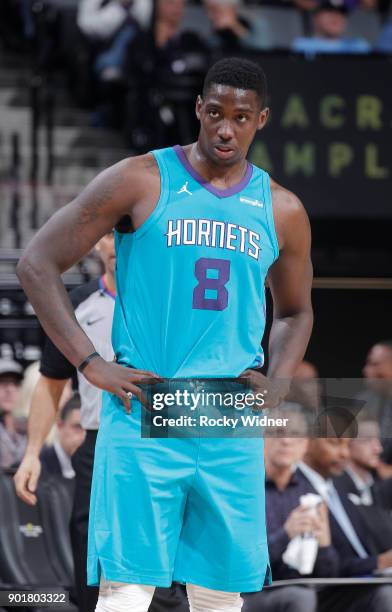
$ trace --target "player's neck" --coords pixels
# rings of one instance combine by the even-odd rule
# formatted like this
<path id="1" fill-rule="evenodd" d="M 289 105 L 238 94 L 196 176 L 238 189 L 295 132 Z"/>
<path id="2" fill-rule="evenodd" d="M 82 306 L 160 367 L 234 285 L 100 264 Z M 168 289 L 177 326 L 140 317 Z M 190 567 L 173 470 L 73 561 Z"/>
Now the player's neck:
<path id="1" fill-rule="evenodd" d="M 232 166 L 223 166 L 215 163 L 206 157 L 200 147 L 198 142 L 183 149 L 188 158 L 189 162 L 200 175 L 215 187 L 222 189 L 230 188 L 240 182 L 243 178 L 247 170 L 248 164 L 246 159 L 240 161 Z"/>

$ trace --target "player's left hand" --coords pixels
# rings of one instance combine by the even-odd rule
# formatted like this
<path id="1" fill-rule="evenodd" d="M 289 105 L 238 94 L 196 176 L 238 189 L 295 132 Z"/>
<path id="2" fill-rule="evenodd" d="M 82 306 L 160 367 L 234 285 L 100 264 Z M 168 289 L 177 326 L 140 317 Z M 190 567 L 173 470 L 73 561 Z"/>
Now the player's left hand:
<path id="1" fill-rule="evenodd" d="M 290 388 L 290 380 L 286 379 L 269 378 L 262 374 L 260 371 L 252 369 L 247 369 L 240 374 L 240 378 L 246 381 L 254 394 L 263 394 L 264 403 L 263 406 L 255 406 L 252 410 L 263 410 L 277 407 L 286 397 Z"/>

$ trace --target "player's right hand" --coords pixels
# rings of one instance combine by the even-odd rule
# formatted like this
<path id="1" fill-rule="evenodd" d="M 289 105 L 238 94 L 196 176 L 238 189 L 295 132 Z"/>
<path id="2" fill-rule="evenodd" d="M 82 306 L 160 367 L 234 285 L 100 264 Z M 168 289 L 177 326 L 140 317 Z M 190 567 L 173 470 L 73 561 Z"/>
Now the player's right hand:
<path id="1" fill-rule="evenodd" d="M 137 385 L 143 383 L 155 383 L 163 380 L 160 376 L 155 373 L 148 371 L 129 368 L 113 362 L 108 362 L 100 357 L 91 361 L 83 370 L 83 374 L 90 383 L 119 397 L 128 413 L 131 409 L 131 394 L 138 398 L 145 407 L 150 408 L 149 404 L 147 399 L 141 390 Z"/>
<path id="2" fill-rule="evenodd" d="M 26 503 L 30 505 L 35 505 L 37 501 L 37 498 L 35 494 L 41 471 L 41 460 L 35 455 L 26 454 L 23 459 L 14 477 L 14 482 L 17 495 Z"/>

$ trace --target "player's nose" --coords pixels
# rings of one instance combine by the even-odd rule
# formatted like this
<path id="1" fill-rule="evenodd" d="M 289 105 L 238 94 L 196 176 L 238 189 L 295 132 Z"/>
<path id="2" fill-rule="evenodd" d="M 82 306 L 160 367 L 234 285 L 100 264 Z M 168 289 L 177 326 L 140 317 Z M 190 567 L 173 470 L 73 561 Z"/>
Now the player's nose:
<path id="1" fill-rule="evenodd" d="M 233 138 L 233 129 L 230 121 L 224 120 L 223 120 L 218 127 L 217 135 L 223 140 L 229 140 Z"/>

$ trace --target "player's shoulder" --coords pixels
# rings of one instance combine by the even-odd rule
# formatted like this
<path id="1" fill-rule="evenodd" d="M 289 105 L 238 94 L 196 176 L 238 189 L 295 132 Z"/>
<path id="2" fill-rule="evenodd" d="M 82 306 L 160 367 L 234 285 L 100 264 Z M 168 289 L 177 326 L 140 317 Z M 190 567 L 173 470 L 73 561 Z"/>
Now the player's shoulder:
<path id="1" fill-rule="evenodd" d="M 308 216 L 303 204 L 297 195 L 282 186 L 271 178 L 271 192 L 274 220 L 279 244 L 281 250 L 297 236 L 306 236 L 310 235 L 310 228 Z"/>
<path id="2" fill-rule="evenodd" d="M 275 181 L 271 177 L 270 181 L 272 201 L 275 214 L 294 218 L 305 214 L 305 210 L 303 204 L 297 195 L 292 192 Z"/>
<path id="3" fill-rule="evenodd" d="M 147 174 L 150 177 L 159 177 L 159 168 L 155 156 L 151 153 L 141 155 L 128 157 L 120 162 L 122 165 L 125 173 L 133 180 L 136 178 L 145 178 Z"/>
<path id="4" fill-rule="evenodd" d="M 96 178 L 96 186 L 107 194 L 122 193 L 126 199 L 126 194 L 144 192 L 146 187 L 146 181 L 151 182 L 155 177 L 159 179 L 159 169 L 155 157 L 151 152 L 146 154 L 137 156 L 132 156 L 124 158 L 100 172 Z"/>

